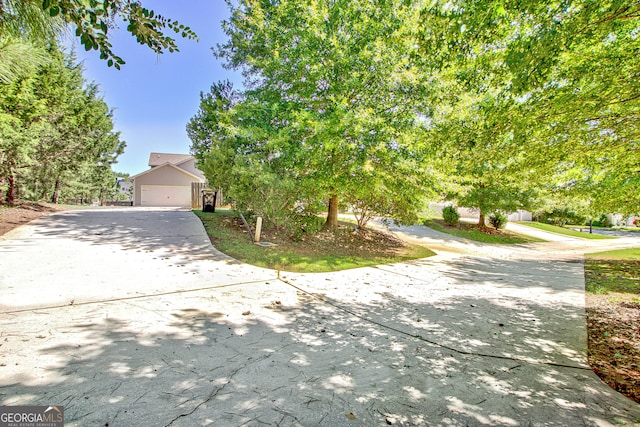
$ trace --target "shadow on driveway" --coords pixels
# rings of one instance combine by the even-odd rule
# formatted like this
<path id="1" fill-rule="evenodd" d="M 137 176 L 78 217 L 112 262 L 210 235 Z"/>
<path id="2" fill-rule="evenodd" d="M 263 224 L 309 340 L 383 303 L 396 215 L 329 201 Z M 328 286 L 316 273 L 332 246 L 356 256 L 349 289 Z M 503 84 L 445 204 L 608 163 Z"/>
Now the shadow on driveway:
<path id="1" fill-rule="evenodd" d="M 83 295 L 84 303 L 0 313 L 0 405 L 64 405 L 67 426 L 145 425 L 164 426 L 223 425 L 415 426 L 630 425 L 640 420 L 640 406 L 607 387 L 585 363 L 584 282 L 581 263 L 463 256 L 319 274 L 282 274 L 278 280 L 272 272 L 197 253 L 209 241 L 190 212 L 159 211 L 137 217 L 138 211 L 123 210 L 110 216 L 70 216 L 61 224 L 55 219 L 30 237 L 0 242 L 0 249 L 15 249 L 12 256 L 31 257 L 34 266 L 42 264 L 62 241 L 67 248 L 39 267 L 56 274 L 33 278 L 28 273 L 2 277 L 3 305 L 12 294 L 24 296 L 14 303 L 27 307 L 43 294 L 65 289 L 68 294 L 51 298 L 63 301 L 71 295 Z M 131 263 L 128 270 L 135 280 L 118 281 L 113 261 Z M 180 225 L 172 241 L 170 227 Z M 96 271 L 96 259 L 107 263 Z M 97 286 L 86 278 L 100 280 Z"/>
<path id="2" fill-rule="evenodd" d="M 178 256 L 188 257 L 189 260 L 216 259 L 224 259 L 231 263 L 236 261 L 213 249 L 198 218 L 189 211 L 182 209 L 157 209 L 131 208 L 115 209 L 111 208 L 81 211 L 67 211 L 37 220 L 36 231 L 43 236 L 58 239 L 73 239 L 95 245 L 118 245 L 124 250 L 144 251 L 148 252 L 159 251 Z"/>
<path id="3" fill-rule="evenodd" d="M 119 308 L 116 303 L 58 309 L 56 319 L 38 312 L 19 317 L 21 336 L 11 333 L 18 325 L 5 322 L 5 352 L 0 401 L 4 404 L 63 404 L 69 425 L 146 425 L 169 426 L 217 425 L 319 425 L 323 426 L 440 425 L 603 425 L 640 416 L 639 408 L 601 383 L 589 369 L 475 354 L 493 350 L 481 327 L 476 329 L 479 336 L 463 338 L 461 332 L 485 323 L 504 338 L 507 332 L 529 334 L 532 329 L 558 326 L 556 318 L 542 320 L 540 326 L 509 324 L 502 330 L 491 313 L 505 309 L 489 299 L 464 298 L 441 301 L 437 305 L 391 295 L 380 295 L 380 301 L 352 303 L 323 296 L 318 298 L 279 282 L 234 289 L 143 300 Z M 469 315 L 468 323 L 452 322 L 448 312 L 468 313 L 471 304 L 483 309 Z M 449 336 L 452 347 L 466 345 L 465 354 L 431 342 Z M 413 323 L 421 317 L 427 328 L 401 330 L 409 320 Z M 32 364 L 18 369 L 13 363 Z M 74 318 L 73 324 L 64 323 L 64 318 Z M 25 352 L 33 352 L 33 357 L 25 359 Z M 533 312 L 547 309 L 531 306 Z M 573 351 L 566 343 L 563 349 Z"/>

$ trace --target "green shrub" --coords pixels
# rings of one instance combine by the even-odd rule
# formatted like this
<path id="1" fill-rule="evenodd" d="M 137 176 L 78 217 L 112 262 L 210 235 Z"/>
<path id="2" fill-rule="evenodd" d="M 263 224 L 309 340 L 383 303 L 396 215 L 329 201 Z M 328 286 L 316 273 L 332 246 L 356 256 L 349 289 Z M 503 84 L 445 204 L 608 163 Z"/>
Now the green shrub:
<path id="1" fill-rule="evenodd" d="M 585 216 L 574 212 L 567 208 L 554 208 L 553 210 L 540 212 L 536 213 L 535 220 L 539 222 L 555 225 L 561 227 L 569 223 L 572 224 L 580 224 L 587 220 Z"/>
<path id="2" fill-rule="evenodd" d="M 296 213 L 291 216 L 289 225 L 292 241 L 300 241 L 305 234 L 314 234 L 322 230 L 325 222 L 325 219 L 316 215 L 308 213 Z"/>
<path id="3" fill-rule="evenodd" d="M 448 225 L 450 226 L 454 226 L 458 224 L 460 217 L 459 213 L 458 213 L 456 208 L 453 206 L 446 206 L 443 210 L 442 214 L 444 222 Z"/>
<path id="4" fill-rule="evenodd" d="M 606 214 L 602 214 L 599 219 L 600 220 L 594 220 L 592 223 L 593 226 L 600 227 L 608 227 L 611 225 L 609 220 Z"/>
<path id="5" fill-rule="evenodd" d="M 490 224 L 497 230 L 505 227 L 508 221 L 507 216 L 501 212 L 497 211 L 490 214 L 488 218 Z"/>

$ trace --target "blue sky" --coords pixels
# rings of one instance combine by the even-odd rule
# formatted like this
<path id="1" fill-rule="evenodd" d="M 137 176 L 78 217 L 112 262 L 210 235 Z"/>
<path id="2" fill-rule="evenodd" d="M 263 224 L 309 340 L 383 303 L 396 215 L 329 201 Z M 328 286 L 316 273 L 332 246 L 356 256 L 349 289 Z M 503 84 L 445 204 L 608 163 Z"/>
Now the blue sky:
<path id="1" fill-rule="evenodd" d="M 239 88 L 242 80 L 240 74 L 222 67 L 222 62 L 214 57 L 211 48 L 227 39 L 221 28 L 221 21 L 229 16 L 228 6 L 221 0 L 144 0 L 143 5 L 157 13 L 191 27 L 199 35 L 199 42 L 180 38 L 176 39 L 180 52 L 157 55 L 148 48 L 139 44 L 123 27 L 109 31 L 113 51 L 127 62 L 120 70 L 108 67 L 105 61 L 100 60 L 98 51 L 85 52 L 78 40 L 73 40 L 78 58 L 84 65 L 84 78 L 99 84 L 103 98 L 114 112 L 115 127 L 127 145 L 124 154 L 120 156 L 113 170 L 134 175 L 148 169 L 149 152 L 189 153 L 190 141 L 186 134 L 185 126 L 198 109 L 201 92 L 208 92 L 212 84 L 219 80 L 229 79 Z"/>

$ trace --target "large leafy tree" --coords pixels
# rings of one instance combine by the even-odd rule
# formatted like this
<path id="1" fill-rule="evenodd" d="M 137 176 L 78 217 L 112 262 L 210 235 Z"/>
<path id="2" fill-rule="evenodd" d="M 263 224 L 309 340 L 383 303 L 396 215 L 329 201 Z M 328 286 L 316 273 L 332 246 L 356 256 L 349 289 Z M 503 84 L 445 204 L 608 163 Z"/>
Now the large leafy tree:
<path id="1" fill-rule="evenodd" d="M 17 187 L 30 197 L 41 198 L 45 195 L 55 201 L 66 176 L 75 172 L 84 164 L 110 165 L 124 149 L 124 144 L 113 129 L 112 116 L 107 106 L 99 96 L 96 85 L 87 85 L 82 76 L 82 69 L 73 63 L 73 57 L 67 57 L 54 46 L 48 50 L 49 58 L 46 64 L 26 77 L 4 85 L 0 85 L 0 145 L 0 180 L 6 189 L 5 197 L 7 204 L 13 204 Z"/>
<path id="2" fill-rule="evenodd" d="M 640 100 L 637 71 L 640 67 L 638 31 L 640 7 L 635 1 L 621 0 L 597 2 L 582 0 L 568 0 L 553 2 L 533 2 L 484 0 L 474 1 L 461 0 L 452 2 L 433 2 L 422 9 L 421 50 L 427 61 L 427 72 L 444 71 L 463 84 L 473 80 L 472 93 L 479 93 L 489 88 L 518 101 L 521 114 L 501 117 L 501 125 L 509 127 L 516 122 L 521 131 L 526 129 L 525 149 L 526 163 L 536 169 L 539 181 L 548 184 L 548 188 L 569 191 L 579 199 L 590 199 L 594 208 L 628 213 L 640 211 L 639 189 L 637 177 L 640 161 L 638 150 L 638 115 Z"/>
<path id="3" fill-rule="evenodd" d="M 528 162 L 526 150 L 526 131 L 517 127 L 517 112 L 520 106 L 512 100 L 502 99 L 486 94 L 481 97 L 467 95 L 443 116 L 435 116 L 432 137 L 443 139 L 441 155 L 450 158 L 450 184 L 447 196 L 461 206 L 477 209 L 479 216 L 479 225 L 484 228 L 486 216 L 497 211 L 507 213 L 522 209 L 530 209 L 535 199 L 536 190 L 540 189 L 539 176 L 535 168 Z M 514 119 L 512 124 L 506 117 Z"/>
<path id="4" fill-rule="evenodd" d="M 192 143 L 190 149 L 198 161 L 202 163 L 206 154 L 210 151 L 212 147 L 216 147 L 222 144 L 228 133 L 225 127 L 226 116 L 233 106 L 239 101 L 240 95 L 234 88 L 230 81 L 223 81 L 212 84 L 209 94 L 200 93 L 200 104 L 198 112 L 189 122 L 186 127 L 187 133 Z M 218 182 L 222 177 L 216 176 L 213 181 Z"/>
<path id="5" fill-rule="evenodd" d="M 277 228 L 290 222 L 288 217 L 300 195 L 300 187 L 294 184 L 290 171 L 290 157 L 282 138 L 278 139 L 276 135 L 283 129 L 277 103 L 265 107 L 254 92 L 239 95 L 232 91 L 227 82 L 213 85 L 210 93 L 202 97 L 200 110 L 187 126 L 188 133 L 192 140 L 192 149 L 199 162 L 199 167 L 205 174 L 211 184 L 223 189 L 226 200 L 230 201 L 240 210 L 251 210 L 271 221 Z"/>
<path id="6" fill-rule="evenodd" d="M 229 41 L 218 47 L 217 53 L 232 68 L 242 69 L 245 75 L 246 99 L 234 108 L 226 140 L 232 142 L 222 151 L 213 145 L 211 158 L 232 154 L 229 165 L 255 155 L 255 164 L 282 178 L 295 180 L 298 199 L 313 203 L 313 199 L 325 201 L 327 208 L 327 228 L 337 228 L 338 207 L 345 202 L 359 209 L 361 219 L 375 213 L 407 220 L 412 220 L 431 181 L 423 162 L 428 153 L 414 134 L 421 125 L 418 118 L 423 108 L 424 93 L 427 87 L 421 79 L 424 75 L 417 72 L 414 40 L 411 31 L 417 17 L 417 9 L 403 2 L 322 1 L 242 2 L 231 6 L 231 19 L 223 25 Z"/>

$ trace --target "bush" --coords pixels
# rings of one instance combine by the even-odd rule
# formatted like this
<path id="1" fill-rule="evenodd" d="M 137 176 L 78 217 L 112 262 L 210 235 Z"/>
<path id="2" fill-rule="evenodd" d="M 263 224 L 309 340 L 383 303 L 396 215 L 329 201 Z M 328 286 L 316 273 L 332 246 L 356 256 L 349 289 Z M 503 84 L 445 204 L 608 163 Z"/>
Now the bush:
<path id="1" fill-rule="evenodd" d="M 494 212 L 489 215 L 488 220 L 489 218 L 489 223 L 497 230 L 500 228 L 505 228 L 503 227 L 507 225 L 508 220 L 506 215 L 500 212 Z"/>
<path id="2" fill-rule="evenodd" d="M 581 224 L 587 220 L 585 216 L 574 212 L 567 208 L 554 208 L 553 210 L 549 211 L 540 212 L 535 215 L 535 219 L 539 222 L 550 224 L 558 226 L 563 226 L 569 223 L 574 224 Z"/>
<path id="3" fill-rule="evenodd" d="M 594 220 L 592 223 L 593 226 L 600 227 L 608 227 L 611 225 L 609 220 L 606 214 L 602 214 L 599 219 L 600 220 Z"/>
<path id="4" fill-rule="evenodd" d="M 291 237 L 293 241 L 300 241 L 305 234 L 314 234 L 322 230 L 325 222 L 325 219 L 316 215 L 307 213 L 296 213 L 291 216 L 289 225 L 290 227 Z"/>
<path id="5" fill-rule="evenodd" d="M 444 222 L 448 225 L 451 226 L 455 226 L 459 223 L 460 216 L 457 210 L 454 206 L 446 206 L 443 210 L 442 214 Z"/>

